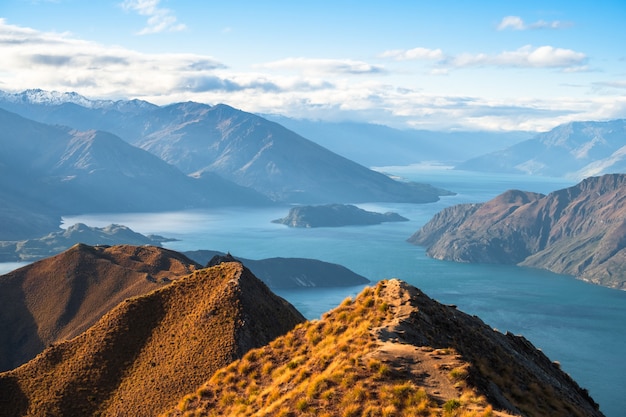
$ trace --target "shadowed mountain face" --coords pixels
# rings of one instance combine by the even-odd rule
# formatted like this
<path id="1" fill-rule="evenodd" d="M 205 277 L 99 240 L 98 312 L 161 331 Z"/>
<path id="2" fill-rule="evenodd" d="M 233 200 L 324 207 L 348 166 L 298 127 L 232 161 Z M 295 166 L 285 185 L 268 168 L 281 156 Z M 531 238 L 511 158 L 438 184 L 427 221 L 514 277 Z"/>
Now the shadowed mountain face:
<path id="1" fill-rule="evenodd" d="M 574 276 L 597 284 L 626 290 L 626 174 L 611 174 L 589 178 L 575 186 L 545 195 L 520 191 L 508 191 L 486 203 L 458 205 L 443 210 L 410 238 L 410 242 L 428 247 L 427 254 L 431 257 L 462 262 L 517 264 L 545 269 Z"/>
<path id="2" fill-rule="evenodd" d="M 376 288 L 367 288 L 354 300 L 348 299 L 321 319 L 303 324 L 264 347 L 251 351 L 241 359 L 220 370 L 197 391 L 185 397 L 164 415 L 173 416 L 296 415 L 311 413 L 318 415 L 371 416 L 387 415 L 402 416 L 434 415 L 455 416 L 603 416 L 593 400 L 565 373 L 523 337 L 499 333 L 475 317 L 438 303 L 401 280 L 380 281 Z"/>
<path id="3" fill-rule="evenodd" d="M 144 294 L 162 287 L 171 280 L 202 267 L 177 252 L 161 248 L 128 246 L 95 247 L 79 244 L 56 256 L 36 262 L 0 277 L 0 326 L 3 342 L 0 346 L 0 370 L 11 369 L 31 359 L 50 344 L 76 336 L 92 325 L 106 313 L 126 298 Z"/>
<path id="4" fill-rule="evenodd" d="M 548 132 L 539 134 L 533 138 L 514 145 L 505 149 L 474 158 L 456 166 L 457 169 L 492 172 L 518 173 L 551 176 L 564 176 L 579 179 L 611 173 L 626 171 L 626 118 L 604 122 L 574 122 L 558 126 Z"/>
<path id="5" fill-rule="evenodd" d="M 322 202 L 348 202 L 381 201 L 413 202 L 420 203 L 436 201 L 445 192 L 426 185 L 398 182 L 337 155 L 281 126 L 255 115 L 237 110 L 225 105 L 211 107 L 195 103 L 179 103 L 155 111 L 151 116 L 162 121 L 162 125 L 151 133 L 133 141 L 136 145 L 153 153 L 187 173 L 215 172 L 241 185 L 253 188 L 277 201 Z"/>
<path id="6" fill-rule="evenodd" d="M 422 203 L 435 201 L 448 192 L 423 184 L 398 182 L 338 155 L 277 124 L 258 116 L 223 105 L 210 106 L 191 102 L 158 107 L 142 102 L 117 102 L 91 101 L 76 95 L 59 95 L 52 97 L 40 91 L 0 96 L 0 106 L 48 123 L 59 123 L 82 129 L 97 129 L 114 133 L 132 144 L 149 151 L 186 173 L 202 179 L 217 174 L 242 186 L 249 187 L 276 201 L 310 203 L 385 201 Z"/>
<path id="7" fill-rule="evenodd" d="M 254 204 L 267 204 L 267 199 L 252 191 L 213 175 L 198 179 L 191 178 L 152 154 L 130 145 L 116 136 L 102 131 L 77 131 L 66 128 L 41 124 L 0 109 L 0 123 L 3 127 L 0 133 L 0 196 L 5 197 L 0 204 L 0 221 L 7 226 L 0 229 L 0 240 L 15 240 L 40 236 L 58 228 L 60 214 L 104 212 L 157 211 L 189 208 Z M 34 220 L 30 228 L 24 218 Z M 47 226 L 40 231 L 35 225 Z M 53 224 L 54 228 L 46 227 Z"/>
<path id="8" fill-rule="evenodd" d="M 214 267 L 197 271 L 149 294 L 128 299 L 109 312 L 88 330 L 72 340 L 53 345 L 32 361 L 14 370 L 0 374 L 0 392 L 10 401 L 0 409 L 0 415 L 21 415 L 28 416 L 51 415 L 78 416 L 101 415 L 155 415 L 176 403 L 185 393 L 194 391 L 217 370 L 243 355 L 249 350 L 266 344 L 305 319 L 287 302 L 271 293 L 268 288 L 239 263 L 225 263 Z"/>

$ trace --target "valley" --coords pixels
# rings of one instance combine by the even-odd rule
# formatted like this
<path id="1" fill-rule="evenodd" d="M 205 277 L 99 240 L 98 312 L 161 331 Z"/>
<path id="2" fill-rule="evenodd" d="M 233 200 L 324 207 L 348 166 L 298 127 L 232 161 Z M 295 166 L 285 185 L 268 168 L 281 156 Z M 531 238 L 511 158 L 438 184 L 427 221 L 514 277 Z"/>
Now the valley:
<path id="1" fill-rule="evenodd" d="M 464 264 L 438 261 L 427 257 L 424 249 L 408 244 L 405 240 L 443 208 L 456 204 L 486 201 L 511 188 L 533 189 L 545 194 L 574 184 L 569 180 L 513 175 L 475 174 L 453 170 L 425 171 L 419 168 L 397 167 L 386 170 L 407 178 L 418 177 L 457 193 L 436 203 L 423 205 L 378 203 L 360 204 L 361 208 L 376 212 L 394 211 L 407 218 L 409 222 L 387 223 L 365 227 L 317 228 L 307 229 L 287 228 L 270 222 L 285 213 L 286 208 L 272 207 L 251 210 L 241 209 L 126 215 L 93 215 L 65 217 L 65 223 L 83 222 L 97 226 L 112 221 L 131 225 L 133 229 L 147 234 L 155 233 L 180 239 L 165 245 L 176 250 L 190 250 L 209 247 L 250 259 L 258 259 L 276 256 L 311 257 L 343 265 L 371 280 L 398 277 L 416 286 L 443 303 L 454 304 L 464 311 L 476 315 L 500 330 L 524 335 L 553 359 L 560 361 L 564 369 L 589 390 L 607 416 L 619 416 L 619 401 L 626 371 L 621 364 L 621 356 L 626 343 L 623 318 L 626 314 L 626 293 L 585 283 L 566 276 L 534 269 L 498 265 Z M 322 314 L 340 304 L 345 297 L 357 295 L 363 287 L 337 289 L 329 288 L 285 289 L 276 292 L 291 302 L 308 318 L 319 318 Z M 606 363 L 614 364 L 607 369 Z"/>
<path id="2" fill-rule="evenodd" d="M 8 124 L 25 135 L 17 142 L 6 132 L 2 143 L 6 152 L 0 168 L 35 169 L 14 182 L 3 181 L 5 223 L 17 227 L 4 229 L 4 240 L 41 236 L 41 231 L 63 234 L 63 230 L 75 224 L 104 228 L 117 223 L 145 235 L 168 236 L 160 243 L 168 249 L 205 256 L 210 252 L 233 253 L 252 265 L 270 259 L 281 262 L 284 257 L 316 259 L 346 268 L 373 282 L 390 278 L 401 278 L 448 304 L 454 304 L 503 331 L 524 335 L 555 359 L 601 403 L 602 410 L 612 417 L 617 404 L 614 399 L 626 373 L 619 365 L 605 371 L 605 361 L 618 361 L 626 342 L 614 336 L 623 332 L 623 294 L 534 269 L 480 264 L 464 265 L 428 259 L 423 250 L 404 241 L 442 209 L 461 203 L 482 203 L 512 188 L 546 193 L 572 185 L 572 179 L 473 172 L 447 169 L 437 163 L 385 166 L 371 170 L 348 160 L 276 124 L 225 105 L 210 106 L 187 102 L 159 108 L 142 102 L 100 102 L 73 96 L 67 113 L 68 97 L 54 104 L 23 105 L 21 112 L 48 122 L 86 123 L 109 128 L 125 138 L 101 131 L 78 131 L 28 120 L 7 111 L 0 114 Z M 395 212 L 407 221 L 360 226 L 349 225 L 333 228 L 288 228 L 271 222 L 285 214 L 294 204 L 337 202 L 354 202 L 359 209 L 379 213 Z M 307 275 L 295 273 L 275 290 L 296 306 L 307 318 L 316 318 L 362 290 L 364 282 L 340 288 L 313 286 Z M 572 315 L 570 311 L 594 311 L 594 316 Z M 594 354 L 601 344 L 604 354 L 601 358 Z M 49 144 L 41 140 L 44 136 L 57 138 Z M 69 119 L 57 119 L 80 109 Z M 162 190 L 175 190 L 180 199 Z"/>

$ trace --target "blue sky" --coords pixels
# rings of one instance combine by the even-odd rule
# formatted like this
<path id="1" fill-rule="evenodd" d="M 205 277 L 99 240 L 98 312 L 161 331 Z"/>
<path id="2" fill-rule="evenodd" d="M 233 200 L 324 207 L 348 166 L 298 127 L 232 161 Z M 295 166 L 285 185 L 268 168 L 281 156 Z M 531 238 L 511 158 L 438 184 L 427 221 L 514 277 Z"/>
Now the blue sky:
<path id="1" fill-rule="evenodd" d="M 626 117 L 626 1 L 391 1 L 298 1 L 82 0 L 3 0 L 0 6 L 0 90 L 15 92 L 30 88 L 77 92 L 90 98 L 140 98 L 159 104 L 191 100 L 210 104 L 225 103 L 247 111 L 335 121 L 351 120 L 427 129 L 546 130 L 570 120 L 602 120 Z"/>

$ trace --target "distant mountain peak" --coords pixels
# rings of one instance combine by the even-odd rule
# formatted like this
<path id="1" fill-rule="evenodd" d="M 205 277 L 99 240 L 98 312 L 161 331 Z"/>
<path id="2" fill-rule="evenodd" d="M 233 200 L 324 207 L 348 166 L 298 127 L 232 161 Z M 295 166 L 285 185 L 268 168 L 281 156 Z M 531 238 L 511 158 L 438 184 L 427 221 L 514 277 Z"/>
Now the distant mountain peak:
<path id="1" fill-rule="evenodd" d="M 137 99 L 127 100 L 96 100 L 90 99 L 75 92 L 67 92 L 51 91 L 39 89 L 28 89 L 21 92 L 15 93 L 11 93 L 0 91 L 0 100 L 4 100 L 12 103 L 35 104 L 49 106 L 55 106 L 70 103 L 92 109 L 110 109 L 123 110 L 142 109 L 146 110 L 158 107 L 146 101 Z"/>

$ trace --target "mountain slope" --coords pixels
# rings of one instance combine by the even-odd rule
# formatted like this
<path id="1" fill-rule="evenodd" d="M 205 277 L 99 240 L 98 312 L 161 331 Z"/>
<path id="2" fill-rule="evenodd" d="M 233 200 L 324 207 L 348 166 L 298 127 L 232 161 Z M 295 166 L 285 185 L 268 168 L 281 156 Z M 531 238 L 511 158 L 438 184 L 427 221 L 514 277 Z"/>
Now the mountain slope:
<path id="1" fill-rule="evenodd" d="M 573 122 L 558 126 L 548 132 L 539 134 L 533 138 L 499 151 L 474 158 L 456 166 L 457 169 L 480 171 L 518 173 L 551 176 L 564 176 L 578 179 L 610 173 L 621 172 L 626 166 L 626 118 L 604 122 Z"/>
<path id="2" fill-rule="evenodd" d="M 375 172 L 331 152 L 276 123 L 270 122 L 258 116 L 221 105 L 211 107 L 195 103 L 178 103 L 155 111 L 154 115 L 171 122 L 134 143 L 178 167 L 184 172 L 214 172 L 241 185 L 250 187 L 278 201 L 325 202 L 393 201 L 422 203 L 436 201 L 444 192 L 429 186 L 395 181 L 382 174 Z"/>
<path id="3" fill-rule="evenodd" d="M 124 245 L 109 247 L 95 247 L 79 244 L 58 255 L 31 264 L 0 277 L 0 332 L 3 336 L 0 346 L 0 370 L 11 369 L 31 359 L 50 344 L 76 336 L 84 331 L 120 302 L 129 297 L 145 294 L 163 286 L 173 279 L 190 273 L 202 267 L 175 251 L 154 247 L 140 247 Z"/>
<path id="4" fill-rule="evenodd" d="M 182 398 L 177 407 L 169 410 L 165 416 L 297 415 L 350 416 L 415 416 L 422 415 L 463 416 L 602 416 L 593 400 L 573 380 L 523 337 L 499 333 L 477 318 L 458 311 L 455 307 L 441 305 L 401 280 L 381 281 L 375 288 L 367 288 L 354 300 L 348 299 L 321 319 L 303 324 L 264 347 L 250 352 L 241 359 L 220 370 L 197 391 Z"/>
<path id="5" fill-rule="evenodd" d="M 130 103 L 124 106 L 121 102 L 92 101 L 70 93 L 51 93 L 32 91 L 14 95 L 0 93 L 0 106 L 47 122 L 64 123 L 80 129 L 96 129 L 114 133 L 132 144 L 147 150 L 184 172 L 201 178 L 214 173 L 245 187 L 250 187 L 276 201 L 310 203 L 389 201 L 422 203 L 435 201 L 446 192 L 424 184 L 398 182 L 338 155 L 302 137 L 278 124 L 248 113 L 223 105 L 210 106 L 192 102 L 156 107 L 140 102 Z"/>
<path id="6" fill-rule="evenodd" d="M 486 203 L 455 206 L 442 210 L 408 240 L 412 243 L 427 246 L 427 254 L 433 258 L 467 262 L 516 264 L 546 269 L 569 275 L 598 284 L 626 290 L 626 174 L 609 174 L 599 177 L 591 177 L 574 186 L 545 195 L 514 190 L 506 192 Z"/>
<path id="7" fill-rule="evenodd" d="M 13 240 L 41 236 L 52 229 L 31 231 L 27 226 L 22 229 L 10 225 L 24 223 L 19 217 L 20 211 L 36 219 L 75 213 L 100 212 L 148 211 L 246 204 L 267 204 L 267 198 L 214 175 L 199 179 L 190 178 L 174 167 L 147 152 L 132 146 L 112 134 L 100 131 L 75 131 L 68 128 L 47 125 L 32 121 L 0 109 L 0 123 L 4 127 L 0 132 L 0 196 L 7 196 L 7 201 L 0 204 L 0 221 L 8 227 L 0 230 L 0 240 Z"/>
<path id="8" fill-rule="evenodd" d="M 108 313 L 86 332 L 71 340 L 53 345 L 32 361 L 14 370 L 0 374 L 0 390 L 9 401 L 0 411 L 0 415 L 62 415 L 67 416 L 110 415 L 154 415 L 170 406 L 185 393 L 194 390 L 217 370 L 255 347 L 262 346 L 303 320 L 302 316 L 282 299 L 274 295 L 240 263 L 227 263 L 197 271 L 149 294 L 127 300 Z"/>

